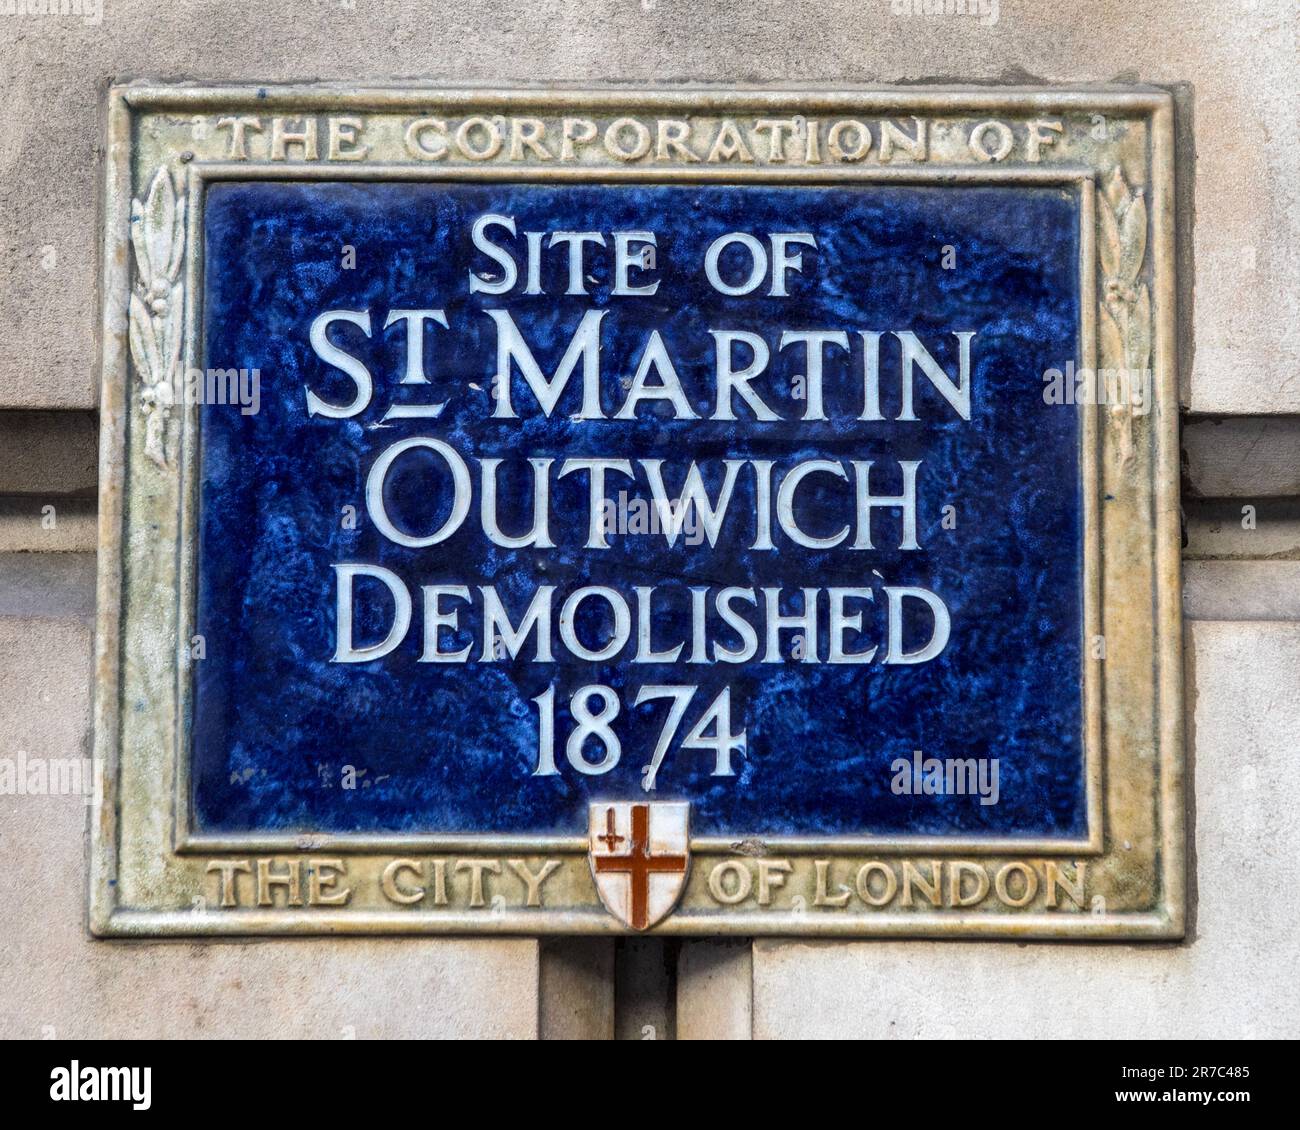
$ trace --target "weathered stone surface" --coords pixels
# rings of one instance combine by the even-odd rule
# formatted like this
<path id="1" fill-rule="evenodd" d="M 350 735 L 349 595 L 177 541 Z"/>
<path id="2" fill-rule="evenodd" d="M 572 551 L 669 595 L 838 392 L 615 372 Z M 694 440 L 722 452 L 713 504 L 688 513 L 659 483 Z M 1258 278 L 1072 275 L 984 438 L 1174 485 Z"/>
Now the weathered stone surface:
<path id="1" fill-rule="evenodd" d="M 614 940 L 590 937 L 551 937 L 540 942 L 539 995 L 539 1020 L 540 1038 L 547 1040 L 604 1040 L 613 1038 L 615 1027 L 614 972 Z"/>
<path id="2" fill-rule="evenodd" d="M 94 496 L 97 489 L 98 423 L 93 413 L 32 412 L 0 412 L 0 493 L 38 496 L 44 498 L 61 495 Z"/>
<path id="3" fill-rule="evenodd" d="M 684 942 L 679 953 L 677 989 L 677 1040 L 747 1040 L 751 1038 L 752 1022 L 752 947 L 745 940 L 702 940 Z"/>
<path id="4" fill-rule="evenodd" d="M 33 553 L 42 556 L 61 553 L 82 554 L 94 553 L 97 545 L 97 524 L 96 505 L 94 499 L 57 496 L 0 496 L 0 554 Z"/>
<path id="5" fill-rule="evenodd" d="M 1241 498 L 1200 500 L 1184 496 L 1182 503 L 1185 538 L 1183 560 L 1287 561 L 1300 560 L 1300 501 L 1292 498 Z"/>
<path id="6" fill-rule="evenodd" d="M 535 1037 L 537 1030 L 537 945 L 530 940 L 309 940 L 191 945 L 94 942 L 85 931 L 85 835 L 89 808 L 78 796 L 0 796 L 0 933 L 5 957 L 0 966 L 0 1035 L 7 1038 L 259 1037 Z M 0 619 L 0 758 L 79 758 L 89 755 L 91 630 L 76 619 Z"/>
<path id="7" fill-rule="evenodd" d="M 1182 444 L 1186 460 L 1186 481 L 1189 493 L 1204 498 L 1234 497 L 1244 499 L 1295 496 L 1300 495 L 1300 416 L 1239 419 L 1233 417 L 1189 420 L 1182 429 Z M 1292 412 L 1300 407 L 1300 387 L 1289 405 Z"/>
<path id="8" fill-rule="evenodd" d="M 0 618 L 80 619 L 92 625 L 95 611 L 96 559 L 94 553 L 16 553 L 0 552 Z"/>
<path id="9" fill-rule="evenodd" d="M 999 4 L 997 18 L 894 15 L 904 4 L 836 0 L 798 5 L 760 0 L 738 13 L 731 4 L 586 0 L 527 6 L 508 0 L 457 0 L 434 13 L 418 0 L 392 0 L 379 17 L 364 4 L 206 4 L 195 0 L 162 6 L 141 0 L 112 0 L 97 26 L 75 17 L 9 17 L 0 22 L 0 58 L 8 112 L 0 126 L 0 174 L 8 188 L 0 219 L 0 301 L 10 322 L 0 343 L 0 406 L 89 407 L 95 402 L 97 231 L 103 92 L 109 81 L 135 77 L 241 80 L 434 78 L 445 82 L 516 83 L 788 82 L 813 83 L 946 81 L 1090 83 L 1115 81 L 1184 84 L 1182 123 L 1198 140 L 1182 146 L 1180 172 L 1191 189 L 1183 203 L 1196 228 L 1184 246 L 1185 267 L 1195 263 L 1194 353 L 1185 398 L 1199 411 L 1233 413 L 1292 410 L 1300 345 L 1299 121 L 1293 113 L 1296 9 L 1280 0 L 1254 0 L 1224 8 L 1169 0 L 1098 0 L 1083 17 L 1076 3 Z"/>
<path id="10" fill-rule="evenodd" d="M 1300 620 L 1300 560 L 1284 561 L 1206 561 L 1185 561 L 1183 603 L 1185 617 L 1195 620 Z"/>
<path id="11" fill-rule="evenodd" d="M 1195 786 L 1195 906 L 1186 943 L 1175 947 L 969 945 L 915 942 L 846 944 L 757 942 L 754 951 L 754 1024 L 757 1037 L 1097 1038 L 1295 1037 L 1300 1034 L 1300 988 L 1293 974 L 1300 954 L 1292 892 L 1300 879 L 1300 766 L 1294 737 L 1300 729 L 1300 623 L 1213 622 L 1189 625 L 1189 730 Z"/>

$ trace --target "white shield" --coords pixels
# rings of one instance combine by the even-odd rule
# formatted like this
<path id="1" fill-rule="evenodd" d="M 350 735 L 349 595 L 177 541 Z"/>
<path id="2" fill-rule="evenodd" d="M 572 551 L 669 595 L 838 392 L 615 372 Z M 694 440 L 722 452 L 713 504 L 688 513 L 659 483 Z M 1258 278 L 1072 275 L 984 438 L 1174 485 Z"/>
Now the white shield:
<path id="1" fill-rule="evenodd" d="M 666 918 L 681 896 L 689 869 L 689 802 L 597 802 L 589 806 L 590 863 L 598 892 L 605 907 L 623 923 L 637 930 L 644 930 Z"/>

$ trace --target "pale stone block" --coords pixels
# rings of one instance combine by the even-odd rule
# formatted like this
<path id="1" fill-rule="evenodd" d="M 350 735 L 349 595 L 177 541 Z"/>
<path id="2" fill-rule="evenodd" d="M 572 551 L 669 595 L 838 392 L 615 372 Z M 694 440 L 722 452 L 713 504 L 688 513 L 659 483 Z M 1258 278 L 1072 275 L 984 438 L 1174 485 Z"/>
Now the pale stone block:
<path id="1" fill-rule="evenodd" d="M 247 943 L 126 943 L 91 940 L 86 927 L 85 838 L 90 808 L 79 796 L 0 796 L 0 949 L 0 1035 L 7 1038 L 348 1037 L 533 1038 L 537 1033 L 537 944 L 525 939 L 321 939 Z M 91 634 L 88 624 L 78 620 L 0 618 L 0 758 L 81 758 L 89 755 Z"/>
<path id="2" fill-rule="evenodd" d="M 0 412 L 0 494 L 16 494 L 49 498 L 62 495 L 80 495 L 93 498 L 96 492 L 99 430 L 95 414 L 88 412 L 19 412 Z"/>
<path id="3" fill-rule="evenodd" d="M 1193 419 L 1184 424 L 1181 439 L 1187 462 L 1186 479 L 1190 493 L 1204 498 L 1227 497 L 1244 499 L 1300 495 L 1300 417 L 1236 419 L 1235 418 Z M 1296 388 L 1291 410 L 1300 409 L 1300 387 Z"/>
<path id="4" fill-rule="evenodd" d="M 938 942 L 818 943 L 757 942 L 754 951 L 754 1028 L 757 1037 L 1137 1038 L 1300 1037 L 1300 985 L 1295 976 L 1300 947 L 1294 892 L 1300 884 L 1300 775 L 1296 736 L 1300 731 L 1300 623 L 1197 622 L 1189 625 L 1189 737 L 1195 789 L 1192 914 L 1186 943 L 1177 946 L 942 943 Z"/>
<path id="5" fill-rule="evenodd" d="M 367 7 L 268 0 L 258 4 L 162 5 L 145 0 L 111 0 L 98 26 L 73 18 L 35 16 L 0 20 L 0 55 L 7 113 L 0 122 L 0 250 L 0 304 L 7 321 L 0 343 L 0 407 L 91 407 L 95 401 L 97 232 L 104 89 L 117 76 L 199 76 L 210 81 L 282 81 L 306 75 L 345 82 L 421 74 L 467 83 L 675 83 L 704 76 L 719 83 L 998 82 L 1187 84 L 1180 96 L 1182 205 L 1195 228 L 1185 227 L 1181 264 L 1197 272 L 1180 287 L 1195 348 L 1188 352 L 1184 399 L 1200 412 L 1294 412 L 1300 367 L 1300 119 L 1294 114 L 1297 8 L 1284 0 L 1245 0 L 1225 6 L 1172 0 L 1097 0 L 1084 9 L 1074 0 L 998 4 L 996 17 L 896 15 L 901 3 L 828 0 L 804 10 L 773 0 L 759 0 L 739 11 L 732 5 L 580 0 L 520 5 L 516 0 L 456 0 L 433 11 L 421 0 L 390 0 L 379 19 Z"/>
<path id="6" fill-rule="evenodd" d="M 44 557 L 51 554 L 87 554 L 96 551 L 98 534 L 96 504 L 94 498 L 23 496 L 0 496 L 0 554 L 13 555 L 28 553 Z"/>
<path id="7" fill-rule="evenodd" d="M 1183 607 L 1186 618 L 1201 620 L 1300 620 L 1300 561 L 1244 561 L 1184 561 Z"/>
<path id="8" fill-rule="evenodd" d="M 539 991 L 540 1037 L 546 1040 L 613 1040 L 615 1029 L 614 968 L 614 940 L 595 937 L 543 938 L 540 947 Z"/>
<path id="9" fill-rule="evenodd" d="M 92 624 L 95 615 L 96 559 L 93 553 L 0 553 L 0 618 L 78 618 Z"/>
<path id="10" fill-rule="evenodd" d="M 1185 497 L 1182 504 L 1186 542 L 1182 552 L 1185 560 L 1283 561 L 1300 559 L 1300 500 L 1288 498 L 1225 499 L 1201 500 Z"/>
<path id="11" fill-rule="evenodd" d="M 752 950 L 747 940 L 702 940 L 684 942 L 679 953 L 677 989 L 677 1040 L 749 1040 L 752 1032 Z"/>

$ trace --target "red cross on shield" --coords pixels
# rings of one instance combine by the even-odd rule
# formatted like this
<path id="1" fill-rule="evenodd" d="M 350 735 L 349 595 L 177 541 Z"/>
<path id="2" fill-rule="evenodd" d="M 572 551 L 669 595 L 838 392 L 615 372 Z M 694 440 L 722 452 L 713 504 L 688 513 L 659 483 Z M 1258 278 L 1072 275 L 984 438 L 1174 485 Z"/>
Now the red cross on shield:
<path id="1" fill-rule="evenodd" d="M 606 909 L 631 929 L 645 930 L 663 920 L 672 910 L 683 892 L 689 868 L 689 802 L 599 802 L 589 805 L 590 860 L 597 891 Z"/>

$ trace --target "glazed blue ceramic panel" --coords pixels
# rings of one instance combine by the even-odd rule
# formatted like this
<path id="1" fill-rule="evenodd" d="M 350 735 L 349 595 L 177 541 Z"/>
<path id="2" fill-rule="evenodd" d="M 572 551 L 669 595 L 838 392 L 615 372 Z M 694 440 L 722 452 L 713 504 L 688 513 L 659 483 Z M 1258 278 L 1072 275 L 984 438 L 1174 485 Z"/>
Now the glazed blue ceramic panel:
<path id="1" fill-rule="evenodd" d="M 588 799 L 689 799 L 694 835 L 883 835 L 1076 837 L 1086 831 L 1082 734 L 1082 523 L 1078 412 L 1045 402 L 1043 373 L 1079 356 L 1079 197 L 1067 188 L 873 185 L 842 187 L 226 182 L 209 187 L 203 221 L 205 367 L 259 372 L 257 412 L 208 403 L 201 410 L 197 623 L 205 656 L 193 665 L 192 821 L 199 832 L 586 833 Z M 472 502 L 455 534 L 422 549 L 398 544 L 376 523 L 366 481 L 383 453 L 412 436 L 440 441 L 466 466 Z M 582 419 L 581 363 L 549 415 L 514 364 L 507 418 L 494 395 L 501 315 L 504 311 L 549 377 L 589 311 L 600 311 L 600 419 Z M 339 663 L 341 564 L 386 569 L 412 597 L 410 628 L 385 656 Z M 397 456 L 379 491 L 394 529 L 419 537 L 454 519 L 453 479 L 440 452 L 420 445 Z M 740 465 L 715 539 L 644 531 L 652 460 L 675 498 L 693 461 L 711 498 L 719 499 L 730 459 Z M 951 620 L 946 647 L 925 663 L 890 663 L 890 588 L 932 592 Z M 897 761 L 923 757 L 997 760 L 998 799 L 897 789 Z M 483 459 L 499 459 L 498 524 L 512 534 L 532 526 L 533 460 L 548 459 L 550 547 L 505 548 L 486 537 L 481 518 Z M 748 387 L 767 413 L 733 393 L 734 420 L 717 411 L 717 331 L 759 334 L 771 356 Z M 911 333 L 950 378 L 959 372 L 959 333 L 971 333 L 969 420 L 916 368 L 911 374 L 916 420 L 902 419 L 902 334 Z M 709 246 L 729 232 L 754 233 L 769 263 L 765 280 L 747 295 L 722 294 L 703 269 Z M 534 630 L 514 657 L 484 646 L 484 589 L 491 589 L 514 625 L 544 587 L 553 586 L 548 662 Z M 358 386 L 310 343 L 312 321 L 327 310 L 368 311 L 369 328 L 335 320 L 327 339 L 371 374 L 367 405 L 349 419 L 309 412 L 309 400 L 346 407 Z M 916 463 L 916 544 L 906 550 L 901 508 L 870 511 L 871 549 L 860 548 L 855 468 L 868 461 L 872 495 L 902 494 L 905 464 Z M 632 419 L 616 419 L 656 331 L 694 419 L 666 397 L 640 402 Z M 384 642 L 398 611 L 392 589 L 372 576 L 352 581 L 354 648 Z M 590 475 L 563 466 L 581 458 L 627 459 L 633 475 L 609 474 L 605 490 L 622 519 L 601 549 L 589 547 Z M 602 231 L 607 246 L 586 245 L 578 295 L 570 290 L 567 248 L 542 240 L 535 294 L 527 294 L 527 232 Z M 516 236 L 497 225 L 488 234 L 519 263 L 519 283 L 505 295 L 470 291 L 471 272 L 495 283 L 504 269 L 472 242 L 474 222 L 489 213 L 513 218 Z M 654 258 L 628 277 L 655 294 L 613 295 L 615 231 L 655 232 Z M 615 593 L 582 601 L 571 630 L 589 652 L 619 640 L 618 600 L 630 611 L 630 638 L 609 660 L 583 658 L 565 645 L 560 618 L 566 597 L 588 585 Z M 807 352 L 779 341 L 785 330 L 843 331 L 848 345 L 823 348 L 822 413 L 810 412 Z M 784 477 L 809 460 L 821 461 L 793 496 L 803 542 L 849 535 L 835 547 L 800 545 L 773 514 Z M 390 310 L 440 309 L 447 325 L 425 322 L 424 383 L 407 383 L 407 325 Z M 896 627 L 903 652 L 922 649 L 937 627 L 924 599 L 897 597 Z M 437 606 L 457 622 L 431 631 L 440 654 L 469 650 L 465 662 L 429 662 L 423 586 L 464 586 Z M 690 689 L 650 793 L 645 774 L 675 699 L 645 696 L 647 685 Z M 811 233 L 785 278 L 788 295 L 772 294 L 772 233 Z M 575 690 L 610 688 L 584 701 L 613 737 L 586 737 L 570 757 Z M 696 726 L 720 701 L 728 704 L 729 772 L 721 775 L 708 742 L 720 722 Z M 758 654 L 731 664 L 714 647 L 747 652 L 745 633 L 717 611 L 725 589 L 746 590 L 729 607 L 757 636 Z M 751 251 L 733 241 L 719 257 L 718 277 L 734 288 L 748 277 Z M 767 589 L 784 617 L 815 609 L 815 630 L 782 628 L 769 654 Z M 869 341 L 878 333 L 879 419 L 863 419 Z M 638 659 L 638 589 L 649 590 L 651 662 Z M 830 590 L 857 589 L 844 606 L 861 631 L 831 625 Z M 437 417 L 385 418 L 392 405 L 446 404 Z M 877 648 L 872 662 L 830 663 L 831 639 L 859 656 Z M 754 350 L 735 344 L 728 361 L 741 369 Z M 765 498 L 758 464 L 770 465 L 771 498 Z M 543 753 L 549 711 L 554 772 Z"/>

